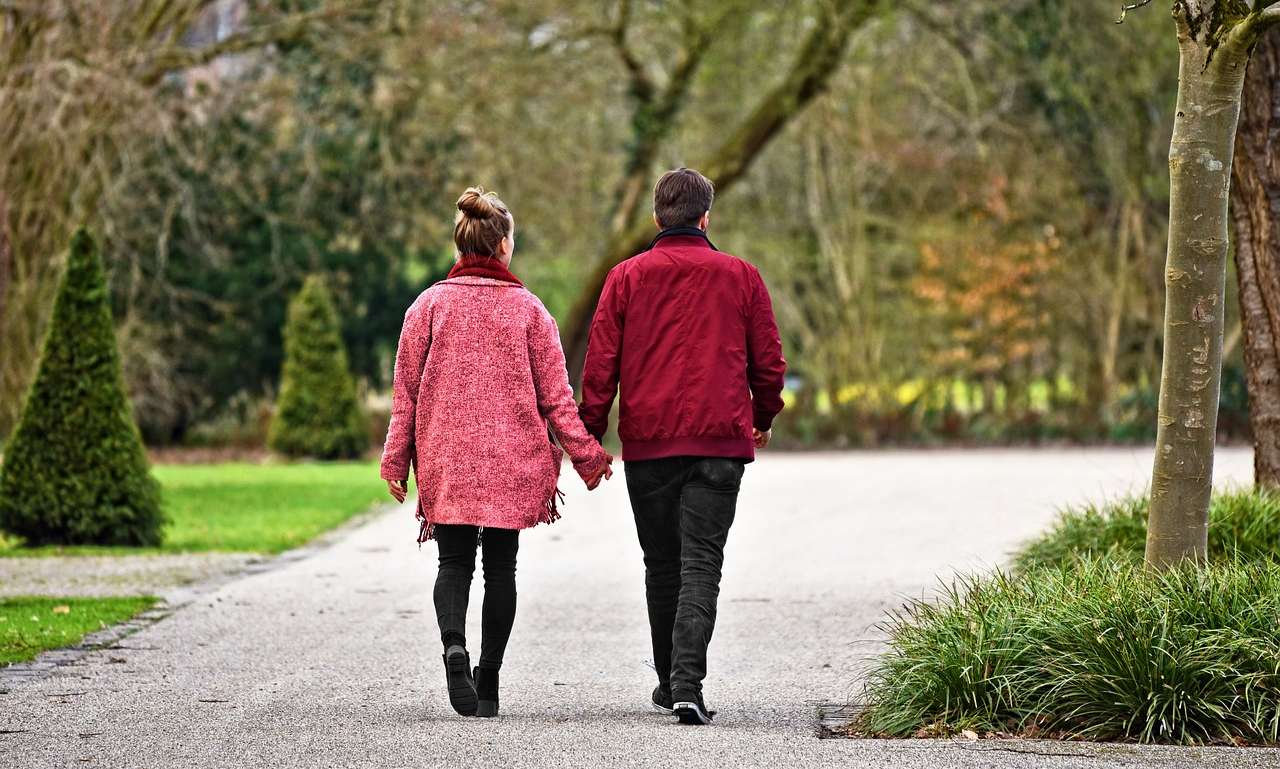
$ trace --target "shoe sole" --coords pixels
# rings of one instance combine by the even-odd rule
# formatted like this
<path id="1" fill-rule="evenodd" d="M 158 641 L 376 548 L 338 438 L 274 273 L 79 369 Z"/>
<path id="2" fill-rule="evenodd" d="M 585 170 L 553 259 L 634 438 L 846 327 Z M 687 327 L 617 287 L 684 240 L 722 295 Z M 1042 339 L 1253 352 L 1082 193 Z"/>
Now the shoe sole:
<path id="1" fill-rule="evenodd" d="M 474 687 L 468 679 L 470 672 L 467 659 L 464 655 L 456 654 L 446 659 L 446 676 L 450 703 L 456 712 L 464 716 L 475 716 L 478 706 L 478 697 Z"/>
<path id="2" fill-rule="evenodd" d="M 663 715 L 669 716 L 674 714 L 674 709 L 665 707 L 655 702 L 651 702 L 652 710 Z"/>
<path id="3" fill-rule="evenodd" d="M 490 718 L 498 716 L 498 702 L 490 700 L 479 700 L 477 709 L 475 713 L 476 717 Z"/>
<path id="4" fill-rule="evenodd" d="M 678 702 L 673 704 L 673 709 L 674 713 L 681 723 L 687 725 L 709 725 L 712 721 L 711 717 L 695 702 Z"/>

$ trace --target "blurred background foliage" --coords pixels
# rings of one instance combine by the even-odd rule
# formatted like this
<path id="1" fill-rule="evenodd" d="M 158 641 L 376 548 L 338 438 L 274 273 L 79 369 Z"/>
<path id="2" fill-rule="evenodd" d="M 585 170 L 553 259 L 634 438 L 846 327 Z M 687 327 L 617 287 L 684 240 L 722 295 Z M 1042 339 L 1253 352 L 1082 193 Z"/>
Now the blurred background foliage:
<path id="1" fill-rule="evenodd" d="M 318 0 L 61 0 L 33 3 L 0 1 L 0 132 L 12 137 L 0 150 L 0 436 L 11 429 L 27 387 L 71 228 L 83 222 L 102 232 L 129 391 L 144 435 L 154 444 L 260 442 L 280 373 L 285 308 L 308 274 L 325 275 L 341 317 L 351 366 L 375 415 L 387 388 L 400 320 L 413 297 L 445 272 L 452 258 L 452 202 L 471 183 L 498 190 L 517 216 L 516 270 L 563 322 L 599 256 L 636 135 L 635 95 L 609 26 L 626 7 L 629 51 L 660 77 L 687 46 L 690 24 L 706 24 L 697 67 L 651 172 L 705 158 L 761 92 L 777 84 L 832 0 L 758 1 L 441 0 L 325 3 Z M 1160 356 L 1169 143 L 1178 60 L 1167 13 L 1134 13 L 1118 27 L 1116 0 L 975 0 L 963 3 L 896 2 L 856 29 L 825 90 L 792 119 L 713 208 L 712 237 L 719 246 L 759 265 L 773 293 L 792 369 L 789 414 L 779 422 L 779 437 L 794 446 L 858 446 L 909 443 L 1149 440 L 1153 437 Z M 1235 438 L 1247 431 L 1235 299 L 1229 296 L 1227 364 L 1220 431 Z"/>

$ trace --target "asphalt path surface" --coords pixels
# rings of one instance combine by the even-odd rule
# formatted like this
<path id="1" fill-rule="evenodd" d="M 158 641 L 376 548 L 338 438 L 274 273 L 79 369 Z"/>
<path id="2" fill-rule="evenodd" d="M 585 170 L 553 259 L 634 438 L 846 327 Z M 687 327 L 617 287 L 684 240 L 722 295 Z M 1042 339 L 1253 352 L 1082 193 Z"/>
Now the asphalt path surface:
<path id="1" fill-rule="evenodd" d="M 168 616 L 117 643 L 27 680 L 0 683 L 0 767 L 460 766 L 493 767 L 647 766 L 718 767 L 768 766 L 941 767 L 1278 766 L 1280 753 L 1262 750 L 1156 748 L 1008 740 L 857 740 L 816 738 L 819 708 L 856 698 L 867 659 L 881 647 L 876 622 L 905 596 L 926 595 L 951 573 L 998 566 L 1020 542 L 1044 529 L 1060 505 L 1144 489 L 1150 472 L 1150 449 L 921 451 L 770 455 L 748 468 L 729 547 L 705 697 L 720 714 L 711 728 L 684 727 L 648 710 L 651 672 L 640 557 L 621 473 L 593 494 L 568 477 L 563 521 L 523 533 L 518 576 L 520 610 L 502 674 L 502 714 L 493 720 L 458 718 L 447 704 L 431 597 L 435 552 L 430 542 L 419 550 L 411 506 L 392 509 L 304 556 L 195 594 Z M 1252 471 L 1249 451 L 1226 448 L 1218 455 L 1218 483 L 1246 483 Z M 476 580 L 470 637 L 478 647 L 480 582 Z"/>

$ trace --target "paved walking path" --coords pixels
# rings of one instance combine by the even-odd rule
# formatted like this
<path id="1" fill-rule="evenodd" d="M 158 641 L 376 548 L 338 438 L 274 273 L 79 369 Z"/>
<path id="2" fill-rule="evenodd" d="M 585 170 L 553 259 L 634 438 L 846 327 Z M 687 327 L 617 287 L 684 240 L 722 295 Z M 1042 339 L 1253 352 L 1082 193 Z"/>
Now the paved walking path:
<path id="1" fill-rule="evenodd" d="M 859 664 L 878 647 L 874 624 L 899 595 L 928 591 L 938 573 L 995 564 L 1020 541 L 1044 528 L 1058 504 L 1143 488 L 1149 469 L 1149 450 L 1058 450 L 864 453 L 770 456 L 749 468 L 729 548 L 707 697 L 722 713 L 712 729 L 684 728 L 646 710 L 651 685 L 640 560 L 620 475 L 591 497 L 571 482 L 564 521 L 523 536 L 519 578 L 520 611 L 503 673 L 503 717 L 493 721 L 458 718 L 446 704 L 430 597 L 434 550 L 413 544 L 416 527 L 408 507 L 375 518 L 328 549 L 222 586 L 120 643 L 41 679 L 11 685 L 0 698 L 0 767 L 469 766 L 516 767 L 625 766 L 1060 767 L 1277 765 L 1280 752 L 1219 749 L 1157 749 L 1015 741 L 876 741 L 815 739 L 815 703 L 845 699 L 856 690 Z M 1220 454 L 1218 478 L 1246 482 L 1251 469 L 1248 451 L 1227 449 Z"/>

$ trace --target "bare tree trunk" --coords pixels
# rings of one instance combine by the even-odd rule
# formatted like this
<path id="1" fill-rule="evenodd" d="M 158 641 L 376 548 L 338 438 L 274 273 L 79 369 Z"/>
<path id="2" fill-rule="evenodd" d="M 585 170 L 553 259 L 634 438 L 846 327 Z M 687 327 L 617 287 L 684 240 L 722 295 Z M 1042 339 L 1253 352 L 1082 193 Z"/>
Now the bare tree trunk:
<path id="1" fill-rule="evenodd" d="M 1176 115 L 1169 157 L 1171 189 L 1168 252 L 1165 269 L 1166 301 L 1157 442 L 1146 553 L 1146 563 L 1161 568 L 1189 558 L 1203 560 L 1207 552 L 1208 507 L 1210 502 L 1222 357 L 1225 279 L 1228 248 L 1227 205 L 1237 120 L 1248 55 L 1269 12 L 1255 12 L 1242 20 L 1233 19 L 1211 0 L 1178 0 L 1174 11 L 1180 46 L 1180 72 Z"/>
<path id="2" fill-rule="evenodd" d="M 4 192 L 0 189 L 0 340 L 5 338 L 4 330 L 7 320 L 8 299 L 11 288 L 13 273 L 13 259 L 11 238 L 9 234 L 7 197 Z"/>
<path id="3" fill-rule="evenodd" d="M 1236 242 L 1235 252 L 1244 343 L 1244 357 L 1250 407 L 1249 414 L 1254 446 L 1255 483 L 1260 486 L 1280 487 L 1280 45 L 1280 28 L 1266 33 L 1254 52 L 1245 81 L 1233 172 L 1231 211 Z"/>
<path id="4" fill-rule="evenodd" d="M 1114 247 L 1114 274 L 1110 276 L 1111 292 L 1105 309 L 1106 315 L 1103 338 L 1099 391 L 1100 399 L 1097 403 L 1097 417 L 1101 426 L 1109 429 L 1114 423 L 1115 394 L 1119 383 L 1118 367 L 1122 326 L 1127 306 L 1133 233 L 1133 228 L 1141 226 L 1140 217 L 1131 200 L 1127 200 L 1120 207 L 1117 238 Z"/>

